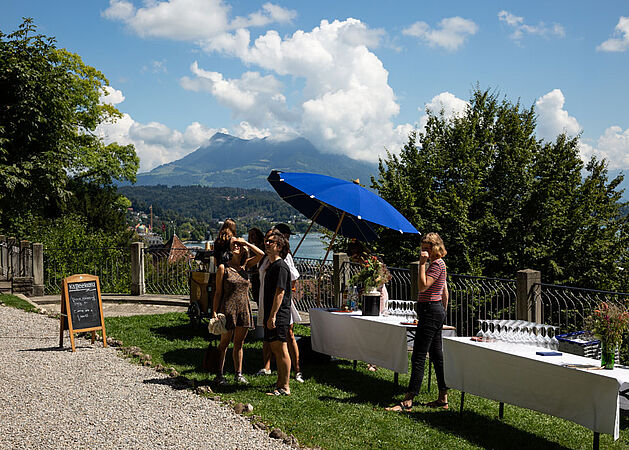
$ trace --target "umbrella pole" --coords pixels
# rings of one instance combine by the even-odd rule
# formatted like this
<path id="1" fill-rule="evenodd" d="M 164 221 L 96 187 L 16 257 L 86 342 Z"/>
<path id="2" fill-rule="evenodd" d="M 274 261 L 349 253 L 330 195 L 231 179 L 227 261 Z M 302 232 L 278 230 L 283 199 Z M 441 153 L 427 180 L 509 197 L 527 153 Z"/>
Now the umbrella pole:
<path id="1" fill-rule="evenodd" d="M 319 208 L 316 212 L 311 221 L 311 223 L 301 239 L 294 251 L 292 253 L 294 257 L 300 247 L 306 236 L 309 232 L 319 215 L 323 209 L 324 205 L 322 203 Z"/>
<path id="2" fill-rule="evenodd" d="M 319 307 L 321 304 L 321 293 L 320 282 L 323 276 L 323 271 L 324 265 L 331 250 L 341 225 L 346 213 L 347 212 L 343 211 L 340 219 L 333 236 L 320 267 L 319 275 L 317 284 L 318 294 L 318 299 Z"/>

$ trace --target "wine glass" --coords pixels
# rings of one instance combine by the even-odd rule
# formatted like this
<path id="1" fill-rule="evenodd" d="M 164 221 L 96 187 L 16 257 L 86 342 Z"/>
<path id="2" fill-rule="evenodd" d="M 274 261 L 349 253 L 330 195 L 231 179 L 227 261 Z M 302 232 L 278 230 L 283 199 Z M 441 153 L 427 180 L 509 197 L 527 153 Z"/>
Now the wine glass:
<path id="1" fill-rule="evenodd" d="M 544 332 L 544 327 L 542 324 L 536 323 L 534 325 L 535 331 L 534 336 L 535 334 L 535 345 L 539 347 L 544 347 L 546 346 L 546 342 L 543 334 Z"/>
<path id="2" fill-rule="evenodd" d="M 553 350 L 558 350 L 559 345 L 559 341 L 557 340 L 556 336 L 559 330 L 559 327 L 551 326 L 549 326 L 548 329 L 550 339 L 549 341 L 550 345 L 549 348 Z"/>
<path id="3" fill-rule="evenodd" d="M 495 320 L 487 320 L 487 328 L 486 337 L 489 339 L 497 339 L 496 322 Z"/>
<path id="4" fill-rule="evenodd" d="M 482 339 L 486 339 L 486 335 L 483 328 L 487 320 L 483 319 L 478 319 L 479 327 L 479 329 L 476 335 L 478 337 Z"/>

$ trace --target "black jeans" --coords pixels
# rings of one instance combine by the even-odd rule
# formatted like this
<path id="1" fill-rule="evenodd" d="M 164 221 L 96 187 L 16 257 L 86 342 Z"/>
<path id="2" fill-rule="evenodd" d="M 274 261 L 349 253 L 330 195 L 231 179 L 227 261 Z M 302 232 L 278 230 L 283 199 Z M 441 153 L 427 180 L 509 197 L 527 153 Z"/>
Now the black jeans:
<path id="1" fill-rule="evenodd" d="M 442 341 L 442 329 L 446 316 L 445 309 L 440 301 L 434 302 L 424 302 L 418 303 L 418 323 L 416 331 L 411 362 L 412 366 L 411 375 L 407 392 L 415 396 L 419 393 L 424 374 L 426 355 L 428 353 L 432 362 L 433 362 L 439 389 L 443 390 L 447 389 L 444 377 Z"/>

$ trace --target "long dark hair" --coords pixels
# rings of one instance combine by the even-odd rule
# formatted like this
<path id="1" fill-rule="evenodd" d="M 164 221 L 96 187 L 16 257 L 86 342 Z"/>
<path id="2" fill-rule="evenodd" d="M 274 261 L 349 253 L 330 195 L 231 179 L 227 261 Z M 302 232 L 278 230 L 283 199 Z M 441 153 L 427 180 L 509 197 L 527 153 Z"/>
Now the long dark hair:
<path id="1" fill-rule="evenodd" d="M 262 249 L 264 246 L 264 235 L 260 229 L 256 227 L 254 227 L 248 230 L 248 232 L 249 242 L 252 243 L 257 246 L 257 247 Z"/>

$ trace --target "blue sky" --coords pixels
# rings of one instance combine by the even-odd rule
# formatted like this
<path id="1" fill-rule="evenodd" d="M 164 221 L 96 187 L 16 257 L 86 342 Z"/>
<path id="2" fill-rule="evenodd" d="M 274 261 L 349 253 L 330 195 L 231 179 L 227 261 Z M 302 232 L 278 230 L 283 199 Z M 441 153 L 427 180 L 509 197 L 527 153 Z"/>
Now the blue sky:
<path id="1" fill-rule="evenodd" d="M 125 116 L 118 122 L 98 129 L 106 140 L 135 144 L 143 171 L 179 158 L 201 146 L 218 130 L 245 138 L 305 136 L 322 150 L 373 161 L 386 149 L 399 150 L 410 130 L 422 126 L 425 108 L 442 109 L 451 116 L 461 111 L 474 86 L 496 89 L 513 101 L 520 100 L 524 106 L 536 105 L 539 114 L 537 136 L 552 140 L 558 133 L 581 134 L 581 151 L 585 159 L 592 155 L 608 158 L 610 168 L 629 172 L 629 2 L 625 1 L 438 1 L 280 1 L 268 2 L 197 0 L 143 1 L 121 0 L 0 0 L 0 28 L 5 34 L 16 29 L 23 17 L 33 17 L 41 33 L 56 37 L 58 45 L 76 53 L 108 77 L 112 90 L 105 100 L 114 103 Z"/>

